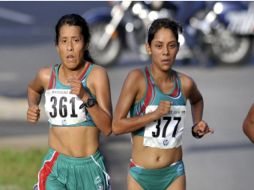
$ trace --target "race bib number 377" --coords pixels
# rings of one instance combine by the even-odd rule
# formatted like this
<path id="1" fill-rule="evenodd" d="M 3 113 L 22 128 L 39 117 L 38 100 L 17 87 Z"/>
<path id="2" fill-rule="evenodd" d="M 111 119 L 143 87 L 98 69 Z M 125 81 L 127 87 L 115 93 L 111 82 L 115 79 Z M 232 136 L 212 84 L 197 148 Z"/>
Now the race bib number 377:
<path id="1" fill-rule="evenodd" d="M 144 146 L 154 147 L 164 149 L 179 147 L 182 143 L 182 135 L 184 127 L 184 122 L 186 110 L 186 106 L 171 106 L 171 108 L 170 112 L 166 115 L 155 121 L 151 123 L 145 127 L 144 138 Z M 148 113 L 154 111 L 159 106 L 151 105 L 146 108 L 146 113 Z"/>
<path id="2" fill-rule="evenodd" d="M 82 122 L 86 120 L 86 114 L 84 110 L 83 109 L 79 109 L 79 106 L 83 103 L 76 95 L 72 94 L 70 94 L 70 90 L 60 89 L 50 89 L 52 90 L 47 90 L 45 93 L 45 110 L 51 124 L 54 125 L 69 125 L 76 124 Z"/>

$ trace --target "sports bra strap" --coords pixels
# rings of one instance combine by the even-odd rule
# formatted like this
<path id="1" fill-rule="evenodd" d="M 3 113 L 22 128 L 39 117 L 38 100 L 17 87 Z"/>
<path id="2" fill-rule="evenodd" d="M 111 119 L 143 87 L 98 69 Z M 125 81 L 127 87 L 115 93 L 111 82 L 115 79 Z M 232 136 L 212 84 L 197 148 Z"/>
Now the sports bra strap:
<path id="1" fill-rule="evenodd" d="M 137 114 L 139 115 L 143 113 L 145 113 L 146 108 L 149 104 L 149 103 L 151 100 L 153 96 L 153 86 L 152 82 L 150 78 L 150 74 L 147 66 L 145 69 L 145 75 L 147 76 L 144 76 L 148 79 L 146 80 L 147 82 L 147 90 L 145 98 L 144 103 L 141 108 L 140 111 L 141 112 Z"/>
<path id="2" fill-rule="evenodd" d="M 58 66 L 58 64 L 56 64 L 52 66 L 52 68 L 49 82 L 48 89 L 51 89 L 55 87 L 56 81 L 56 75 L 55 68 L 59 67 Z"/>
<path id="3" fill-rule="evenodd" d="M 85 68 L 81 75 L 80 75 L 79 79 L 82 80 L 84 79 L 86 75 L 88 70 L 89 70 L 91 63 L 90 62 L 86 62 L 85 64 Z"/>

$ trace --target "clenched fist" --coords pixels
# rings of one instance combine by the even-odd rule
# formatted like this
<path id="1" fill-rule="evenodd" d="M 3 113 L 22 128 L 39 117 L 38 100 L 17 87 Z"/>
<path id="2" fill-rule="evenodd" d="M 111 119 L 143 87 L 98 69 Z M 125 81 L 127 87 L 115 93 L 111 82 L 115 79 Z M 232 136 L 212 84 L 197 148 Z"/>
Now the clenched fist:
<path id="1" fill-rule="evenodd" d="M 85 100 L 86 101 L 89 97 L 89 96 L 87 92 L 84 88 L 82 83 L 79 79 L 75 78 L 72 78 L 68 80 L 68 82 L 71 87 L 71 92 L 69 93 L 77 95 L 81 100 Z"/>
<path id="2" fill-rule="evenodd" d="M 210 133 L 214 133 L 214 129 L 210 128 L 209 127 L 207 123 L 205 121 L 201 120 L 192 127 L 192 133 L 194 137 L 199 138 L 203 137 L 205 134 Z"/>
<path id="3" fill-rule="evenodd" d="M 30 106 L 27 111 L 27 121 L 32 122 L 30 123 L 35 123 L 39 120 L 40 116 L 40 111 L 39 106 L 33 105 L 34 106 Z"/>
<path id="4" fill-rule="evenodd" d="M 171 102 L 167 101 L 160 101 L 160 102 L 156 110 L 155 111 L 158 115 L 159 118 L 164 115 L 168 114 L 171 108 Z"/>

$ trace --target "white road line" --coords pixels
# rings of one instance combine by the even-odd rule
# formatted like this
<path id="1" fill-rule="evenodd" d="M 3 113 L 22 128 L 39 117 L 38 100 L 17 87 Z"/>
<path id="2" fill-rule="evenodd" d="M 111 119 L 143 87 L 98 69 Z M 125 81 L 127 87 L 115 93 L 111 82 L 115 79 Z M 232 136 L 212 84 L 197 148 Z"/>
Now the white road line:
<path id="1" fill-rule="evenodd" d="M 33 24 L 35 21 L 35 19 L 31 16 L 30 15 L 15 11 L 9 9 L 3 8 L 0 7 L 0 18 L 2 18 L 13 21 L 18 23 L 25 24 Z"/>

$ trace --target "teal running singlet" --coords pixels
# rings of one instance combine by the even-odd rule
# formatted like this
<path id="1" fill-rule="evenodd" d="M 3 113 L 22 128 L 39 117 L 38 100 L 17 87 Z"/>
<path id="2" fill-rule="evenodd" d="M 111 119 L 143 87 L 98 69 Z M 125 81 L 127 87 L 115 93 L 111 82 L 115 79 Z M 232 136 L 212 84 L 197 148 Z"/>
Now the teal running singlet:
<path id="1" fill-rule="evenodd" d="M 59 79 L 59 69 L 62 64 L 58 64 L 53 66 L 50 79 L 49 86 L 45 93 L 45 110 L 48 117 L 49 122 L 52 127 L 56 126 L 60 127 L 91 126 L 95 127 L 95 124 L 87 110 L 84 108 L 81 109 L 79 108 L 83 101 L 75 95 L 70 93 L 70 86 L 67 86 L 61 83 Z M 87 79 L 94 65 L 88 62 L 86 62 L 84 70 L 80 78 L 82 82 L 84 88 L 91 96 L 95 98 L 95 96 L 91 94 L 90 90 L 87 87 Z"/>
<path id="2" fill-rule="evenodd" d="M 180 146 L 182 142 L 182 138 L 183 126 L 186 110 L 186 99 L 182 91 L 181 86 L 181 82 L 177 72 L 172 70 L 174 86 L 168 93 L 163 93 L 155 83 L 150 70 L 147 66 L 143 71 L 146 81 L 146 91 L 144 97 L 138 102 L 132 105 L 130 111 L 130 117 L 142 115 L 154 111 L 158 106 L 161 101 L 169 101 L 172 103 L 170 112 L 166 115 L 155 121 L 132 133 L 133 135 L 144 136 L 144 146 L 148 146 L 153 147 L 165 149 L 172 148 Z"/>

